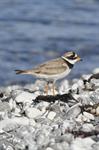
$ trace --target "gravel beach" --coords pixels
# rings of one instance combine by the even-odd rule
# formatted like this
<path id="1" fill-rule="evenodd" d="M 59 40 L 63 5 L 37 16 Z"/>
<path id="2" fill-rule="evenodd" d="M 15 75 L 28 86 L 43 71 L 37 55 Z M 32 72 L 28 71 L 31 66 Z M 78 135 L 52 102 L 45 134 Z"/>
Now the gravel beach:
<path id="1" fill-rule="evenodd" d="M 48 96 L 44 95 L 43 91 L 44 81 L 37 80 L 34 84 L 26 84 L 25 86 L 15 85 L 4 87 L 0 87 L 0 150 L 59 150 L 99 150 L 99 74 L 94 72 L 94 74 L 83 75 L 78 79 L 73 79 L 72 81 L 64 80 L 60 82 L 62 83 L 57 84 L 56 95 L 54 96 L 51 95 L 52 91 L 50 91 Z"/>

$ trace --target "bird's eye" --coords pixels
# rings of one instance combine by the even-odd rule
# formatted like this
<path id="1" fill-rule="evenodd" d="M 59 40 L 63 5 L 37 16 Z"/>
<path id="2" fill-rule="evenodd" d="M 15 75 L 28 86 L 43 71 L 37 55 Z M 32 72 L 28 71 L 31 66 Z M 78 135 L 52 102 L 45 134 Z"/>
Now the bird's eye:
<path id="1" fill-rule="evenodd" d="M 74 58 L 72 54 L 71 56 L 66 57 L 69 59 L 73 59 Z"/>
<path id="2" fill-rule="evenodd" d="M 75 59 L 76 55 L 75 57 L 75 52 L 71 52 L 73 53 L 66 58 L 71 59 Z"/>

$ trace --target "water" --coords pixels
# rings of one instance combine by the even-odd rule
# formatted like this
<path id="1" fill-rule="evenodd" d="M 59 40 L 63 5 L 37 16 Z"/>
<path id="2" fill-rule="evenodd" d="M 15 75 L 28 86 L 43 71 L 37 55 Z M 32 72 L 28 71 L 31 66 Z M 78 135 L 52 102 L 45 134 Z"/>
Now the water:
<path id="1" fill-rule="evenodd" d="M 29 76 L 16 76 L 14 70 L 17 69 L 24 69 L 31 68 L 38 64 L 50 59 L 57 57 L 61 55 L 66 51 L 74 49 L 83 59 L 83 62 L 77 64 L 74 68 L 69 77 L 69 78 L 78 77 L 82 74 L 86 73 L 90 73 L 94 68 L 99 67 L 99 0 L 66 0 L 62 1 L 58 0 L 27 0 L 0 0 L 0 85 L 3 85 L 26 82 L 32 82 L 33 78 Z"/>

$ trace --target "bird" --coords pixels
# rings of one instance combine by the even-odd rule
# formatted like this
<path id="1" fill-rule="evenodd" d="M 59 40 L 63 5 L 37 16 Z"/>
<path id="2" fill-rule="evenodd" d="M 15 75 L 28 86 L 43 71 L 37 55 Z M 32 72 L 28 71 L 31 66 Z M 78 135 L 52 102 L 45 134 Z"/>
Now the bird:
<path id="1" fill-rule="evenodd" d="M 82 60 L 75 52 L 71 51 L 67 52 L 63 55 L 55 59 L 52 59 L 37 66 L 31 69 L 25 70 L 15 70 L 16 72 L 16 74 L 27 74 L 32 75 L 38 78 L 42 79 L 46 81 L 45 89 L 46 95 L 48 95 L 49 85 L 51 83 L 52 83 L 52 87 L 53 95 L 55 95 L 55 86 L 54 86 L 56 81 L 65 77 L 69 74 L 73 67 L 75 63 L 81 60 Z"/>

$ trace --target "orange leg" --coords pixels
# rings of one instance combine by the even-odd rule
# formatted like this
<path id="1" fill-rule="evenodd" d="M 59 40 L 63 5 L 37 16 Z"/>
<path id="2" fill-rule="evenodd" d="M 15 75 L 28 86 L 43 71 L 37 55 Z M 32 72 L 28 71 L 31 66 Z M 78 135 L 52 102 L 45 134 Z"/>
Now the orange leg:
<path id="1" fill-rule="evenodd" d="M 55 95 L 55 90 L 54 81 L 52 85 L 53 95 Z"/>
<path id="2" fill-rule="evenodd" d="M 49 87 L 48 86 L 48 81 L 47 84 L 45 86 L 44 90 L 46 94 L 47 95 L 48 95 L 48 91 Z"/>

